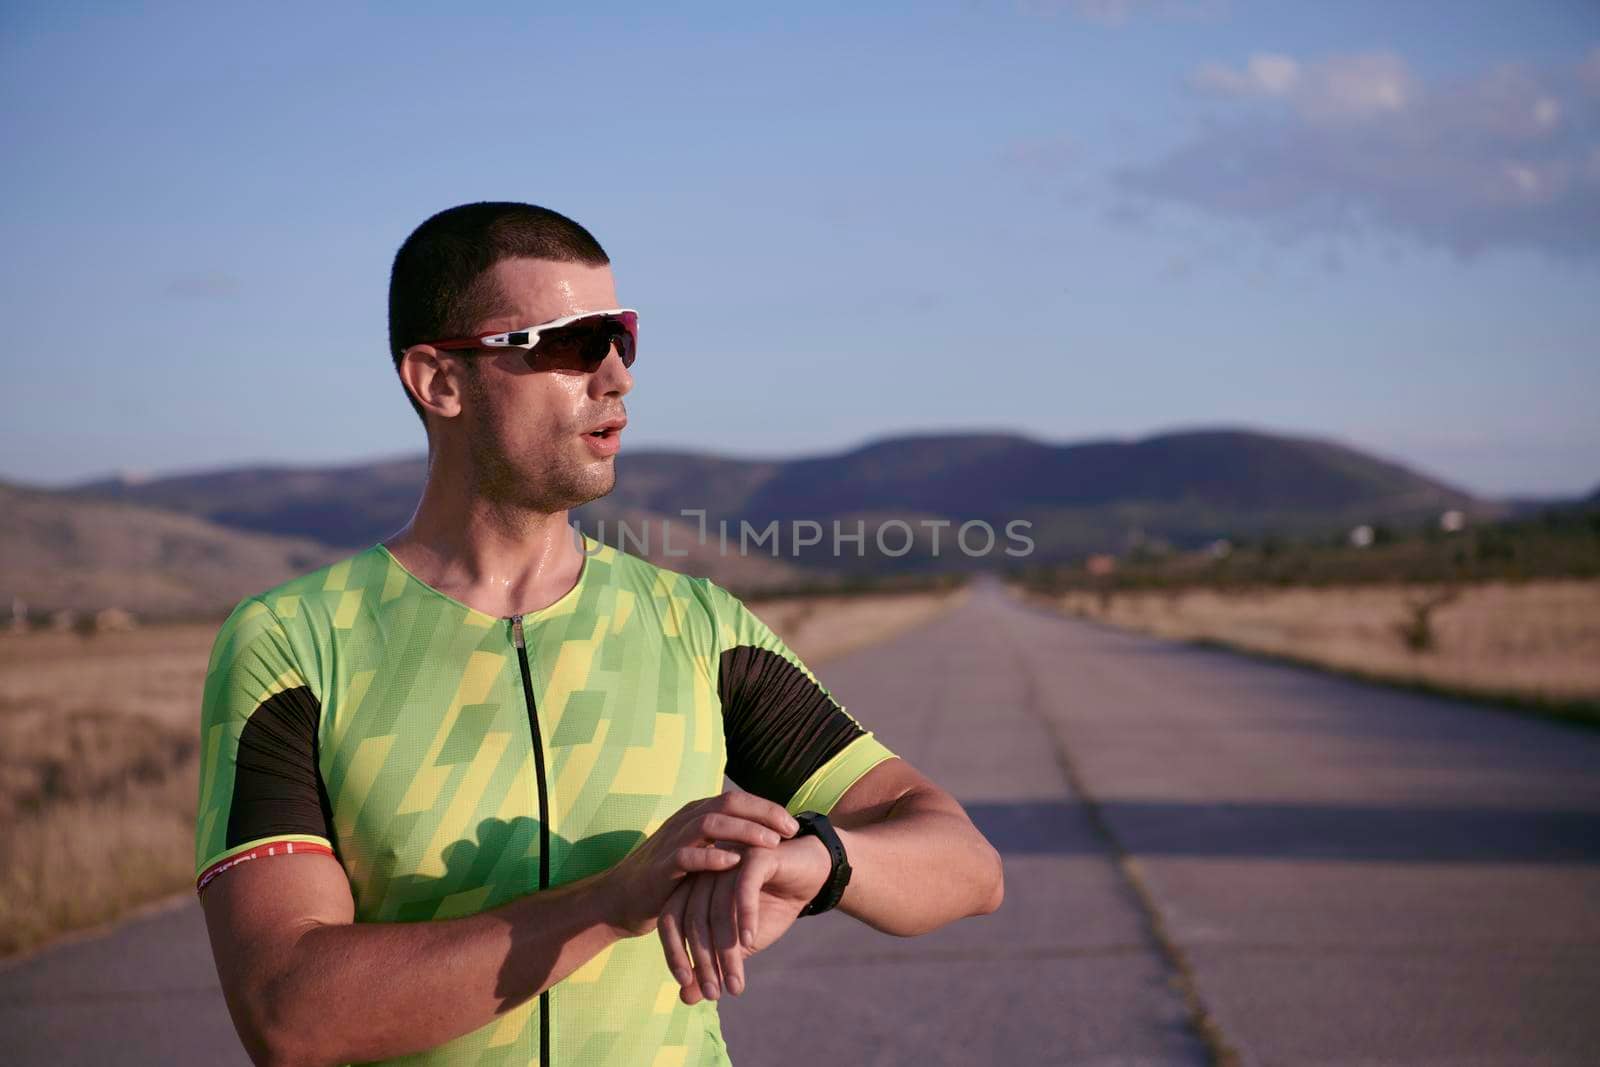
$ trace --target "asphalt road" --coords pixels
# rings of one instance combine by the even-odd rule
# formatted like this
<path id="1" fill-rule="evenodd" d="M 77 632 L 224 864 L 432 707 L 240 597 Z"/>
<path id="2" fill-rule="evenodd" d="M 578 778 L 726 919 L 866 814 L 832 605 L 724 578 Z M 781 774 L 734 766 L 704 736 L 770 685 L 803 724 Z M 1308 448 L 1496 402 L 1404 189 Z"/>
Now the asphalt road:
<path id="1" fill-rule="evenodd" d="M 886 743 L 960 798 L 1006 859 L 1007 899 L 1000 912 L 910 940 L 880 935 L 841 914 L 801 920 L 787 938 L 750 963 L 750 991 L 723 1002 L 724 1030 L 735 1062 L 743 1065 L 1204 1064 L 1221 1048 L 1246 1064 L 1592 1065 L 1600 1053 L 1600 733 L 1107 630 L 1030 608 L 983 584 L 956 610 L 930 624 L 825 666 L 823 680 Z M 189 904 L 128 923 L 110 936 L 71 943 L 0 972 L 0 1060 L 15 1064 L 243 1064 L 216 985 L 198 909 Z"/>

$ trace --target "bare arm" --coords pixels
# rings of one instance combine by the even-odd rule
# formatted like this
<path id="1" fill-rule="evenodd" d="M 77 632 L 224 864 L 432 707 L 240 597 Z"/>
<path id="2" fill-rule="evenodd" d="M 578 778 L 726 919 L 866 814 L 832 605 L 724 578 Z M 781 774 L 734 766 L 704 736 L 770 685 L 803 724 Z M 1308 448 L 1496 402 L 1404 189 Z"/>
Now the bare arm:
<path id="1" fill-rule="evenodd" d="M 904 937 L 927 933 L 959 918 L 993 913 L 1004 901 L 1003 869 L 999 854 L 973 825 L 958 802 L 898 757 L 878 764 L 845 792 L 829 814 L 851 865 L 852 875 L 838 908 L 882 932 Z M 680 985 L 680 998 L 686 1003 L 719 998 L 724 987 L 738 995 L 744 989 L 744 960 L 779 939 L 824 885 L 832 865 L 825 845 L 813 835 L 786 841 L 774 850 L 748 851 L 738 870 L 689 877 L 675 890 L 661 913 L 659 929 L 666 961 Z"/>
<path id="2" fill-rule="evenodd" d="M 898 757 L 879 764 L 852 786 L 829 813 L 829 819 L 837 831 L 853 871 L 838 908 L 880 931 L 899 936 L 912 936 L 932 931 L 956 919 L 991 913 L 1000 908 L 1004 895 L 1003 865 L 998 853 L 972 823 L 958 801 Z M 830 867 L 825 846 L 809 836 L 798 843 L 820 855 L 821 885 Z"/>
<path id="3" fill-rule="evenodd" d="M 595 878 L 520 898 L 492 911 L 442 922 L 357 924 L 345 874 L 338 862 L 324 855 L 308 854 L 247 863 L 217 879 L 201 896 L 218 970 L 235 1025 L 253 1061 L 259 1064 L 336 1064 L 386 1058 L 433 1047 L 485 1024 L 563 978 L 622 935 L 607 924 L 600 895 L 592 891 Z"/>
<path id="4" fill-rule="evenodd" d="M 259 1064 L 340 1064 L 386 1058 L 428 1049 L 478 1028 L 558 982 L 618 939 L 649 933 L 664 902 L 686 872 L 728 870 L 741 861 L 739 851 L 704 847 L 715 840 L 774 848 L 793 824 L 781 807 L 749 794 L 731 793 L 685 806 L 619 864 L 596 876 L 517 899 L 491 911 L 457 919 L 412 923 L 356 923 L 346 875 L 335 859 L 319 854 L 280 856 L 242 864 L 215 879 L 201 896 L 218 971 L 234 1023 L 252 1060 Z"/>

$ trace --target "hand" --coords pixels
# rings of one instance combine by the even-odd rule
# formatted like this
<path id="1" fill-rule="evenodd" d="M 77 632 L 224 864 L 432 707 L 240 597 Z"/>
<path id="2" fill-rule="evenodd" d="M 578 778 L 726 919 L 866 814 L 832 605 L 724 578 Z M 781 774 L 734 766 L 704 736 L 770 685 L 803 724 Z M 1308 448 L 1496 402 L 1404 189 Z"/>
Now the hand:
<path id="1" fill-rule="evenodd" d="M 723 987 L 738 996 L 745 989 L 744 960 L 778 940 L 820 890 L 831 870 L 831 859 L 823 842 L 810 835 L 771 847 L 743 848 L 743 860 L 732 869 L 690 875 L 674 890 L 659 917 L 658 930 L 668 965 L 680 986 L 680 999 L 691 1006 L 703 998 L 717 1000 Z"/>
<path id="2" fill-rule="evenodd" d="M 751 793 L 734 790 L 688 804 L 668 818 L 657 831 L 601 876 L 606 898 L 607 922 L 624 937 L 650 933 L 673 891 L 689 876 L 697 872 L 726 872 L 740 863 L 743 854 L 739 849 L 713 847 L 720 842 L 772 849 L 798 830 L 798 825 L 782 806 Z"/>

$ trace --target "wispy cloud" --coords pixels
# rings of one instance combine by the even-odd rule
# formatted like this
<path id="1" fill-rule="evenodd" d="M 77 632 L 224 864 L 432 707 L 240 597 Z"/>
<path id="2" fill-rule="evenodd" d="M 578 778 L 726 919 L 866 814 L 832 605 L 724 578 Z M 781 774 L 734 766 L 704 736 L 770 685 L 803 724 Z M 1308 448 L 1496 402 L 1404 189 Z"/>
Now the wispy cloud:
<path id="1" fill-rule="evenodd" d="M 1213 123 L 1162 159 L 1120 171 L 1115 180 L 1126 191 L 1182 204 L 1216 215 L 1253 220 L 1286 239 L 1380 229 L 1467 256 L 1490 248 L 1521 247 L 1579 260 L 1600 260 L 1600 52 L 1598 46 L 1580 63 L 1544 70 L 1508 63 L 1466 80 L 1428 83 L 1395 54 L 1383 52 L 1336 56 L 1308 62 L 1282 54 L 1257 53 L 1239 67 L 1209 63 L 1191 74 L 1190 88 L 1241 112 Z"/>
<path id="2" fill-rule="evenodd" d="M 1257 54 L 1252 56 L 1243 70 L 1235 70 L 1224 65 L 1212 63 L 1205 64 L 1192 75 L 1191 82 L 1197 89 L 1228 95 L 1250 96 L 1263 95 L 1267 96 L 1287 94 L 1299 82 L 1300 65 L 1290 57 L 1272 54 Z"/>

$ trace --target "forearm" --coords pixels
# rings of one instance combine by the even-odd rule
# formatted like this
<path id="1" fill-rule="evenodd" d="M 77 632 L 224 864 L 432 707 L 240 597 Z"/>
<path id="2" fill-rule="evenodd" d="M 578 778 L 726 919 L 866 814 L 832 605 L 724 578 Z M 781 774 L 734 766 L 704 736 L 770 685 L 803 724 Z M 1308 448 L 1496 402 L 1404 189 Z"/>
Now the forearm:
<path id="1" fill-rule="evenodd" d="M 838 908 L 880 931 L 900 936 L 924 934 L 957 919 L 994 912 L 1003 898 L 1003 869 L 999 855 L 959 808 L 948 807 L 936 796 L 914 792 L 901 797 L 881 818 L 859 822 L 834 822 L 852 868 L 852 875 Z"/>
<path id="2" fill-rule="evenodd" d="M 269 1063 L 338 1064 L 381 1059 L 428 1049 L 476 1029 L 555 984 L 623 936 L 608 924 L 604 885 L 598 876 L 552 890 L 531 894 L 479 915 L 434 922 L 323 924 L 307 928 L 268 988 L 260 989 L 260 1010 Z"/>

